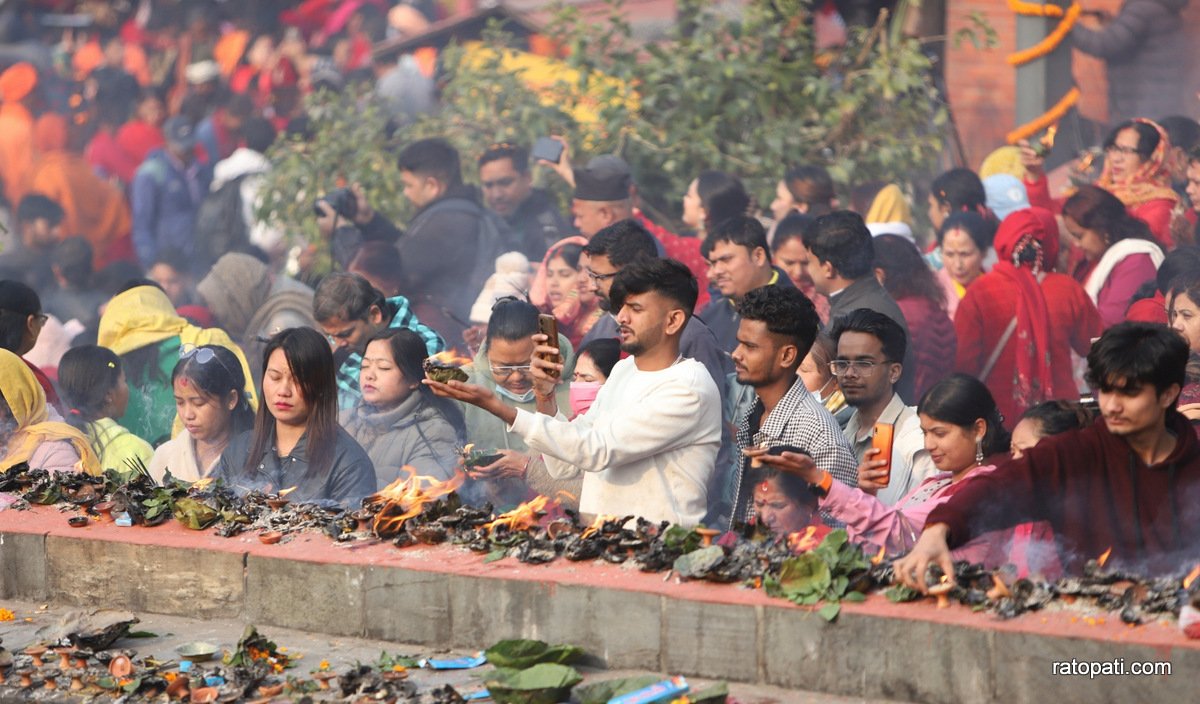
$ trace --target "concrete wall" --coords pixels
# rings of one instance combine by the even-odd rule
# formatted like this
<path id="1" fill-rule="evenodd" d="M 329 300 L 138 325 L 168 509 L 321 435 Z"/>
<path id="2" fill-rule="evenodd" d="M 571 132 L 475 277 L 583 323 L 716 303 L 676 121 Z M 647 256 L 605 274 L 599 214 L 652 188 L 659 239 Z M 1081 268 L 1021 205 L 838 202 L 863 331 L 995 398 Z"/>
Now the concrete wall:
<path id="1" fill-rule="evenodd" d="M 251 536 L 228 540 L 170 525 L 154 529 L 94 526 L 81 530 L 67 528 L 60 512 L 0 512 L 0 597 L 191 616 L 239 615 L 250 623 L 440 647 L 481 649 L 502 638 L 525 637 L 578 644 L 613 668 L 638 668 L 867 697 L 938 703 L 1085 701 L 1089 703 L 1153 701 L 1192 701 L 1200 658 L 1200 646 L 1183 638 L 1174 626 L 1155 625 L 1134 629 L 1113 622 L 1089 627 L 1065 614 L 1033 614 L 1005 623 L 960 607 L 939 610 L 928 604 L 891 604 L 877 595 L 864 604 L 849 605 L 832 625 L 811 612 L 736 586 L 683 583 L 613 565 L 558 562 L 537 568 L 506 560 L 484 565 L 481 557 L 450 546 L 401 550 L 384 544 L 346 549 L 318 535 L 297 536 L 293 542 L 264 547 Z M 1051 676 L 1052 660 L 1108 660 L 1171 661 L 1174 676 L 1150 679 L 1126 677 L 1095 680 Z"/>

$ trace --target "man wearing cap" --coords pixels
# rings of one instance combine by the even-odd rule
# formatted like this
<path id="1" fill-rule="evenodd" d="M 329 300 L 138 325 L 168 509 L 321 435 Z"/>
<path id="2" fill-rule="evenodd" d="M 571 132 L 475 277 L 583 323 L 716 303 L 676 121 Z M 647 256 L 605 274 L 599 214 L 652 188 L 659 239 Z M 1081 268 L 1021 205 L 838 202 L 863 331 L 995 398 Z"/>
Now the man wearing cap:
<path id="1" fill-rule="evenodd" d="M 35 154 L 33 133 L 34 119 L 28 107 L 38 82 L 37 72 L 30 63 L 20 62 L 6 69 L 0 76 L 0 176 L 8 202 L 15 205 L 21 201 Z"/>
<path id="2" fill-rule="evenodd" d="M 196 215 L 211 182 L 211 168 L 195 159 L 195 128 L 184 116 L 174 116 L 164 124 L 163 131 L 166 143 L 163 148 L 153 151 L 137 171 L 131 189 L 133 217 L 133 242 L 140 263 L 147 269 L 154 262 L 160 249 L 172 247 L 189 256 L 195 254 L 194 230 Z"/>
<path id="3" fill-rule="evenodd" d="M 566 142 L 560 139 L 564 149 L 558 163 L 540 162 L 550 165 L 556 173 L 575 189 L 572 205 L 575 226 L 582 236 L 589 239 L 601 229 L 625 219 L 634 219 L 654 237 L 659 255 L 675 259 L 685 264 L 700 283 L 706 280 L 708 263 L 700 251 L 700 241 L 696 238 L 678 236 L 650 221 L 635 204 L 636 189 L 628 163 L 617 155 L 601 155 L 590 160 L 585 167 L 577 169 L 572 167 Z M 697 312 L 709 303 L 710 295 L 707 287 L 701 285 L 697 306 Z"/>

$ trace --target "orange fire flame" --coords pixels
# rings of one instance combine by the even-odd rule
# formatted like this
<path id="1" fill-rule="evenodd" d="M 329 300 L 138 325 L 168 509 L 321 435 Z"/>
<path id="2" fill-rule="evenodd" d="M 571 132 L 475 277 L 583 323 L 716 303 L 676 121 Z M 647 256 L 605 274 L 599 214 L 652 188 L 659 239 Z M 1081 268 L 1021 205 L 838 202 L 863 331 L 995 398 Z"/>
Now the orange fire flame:
<path id="1" fill-rule="evenodd" d="M 540 495 L 529 501 L 521 504 L 514 509 L 501 515 L 483 526 L 489 533 L 498 527 L 503 526 L 512 531 L 522 531 L 536 526 L 547 505 L 549 498 Z"/>
<path id="2" fill-rule="evenodd" d="M 406 521 L 420 514 L 426 505 L 454 491 L 464 483 L 467 475 L 459 470 L 450 480 L 440 481 L 433 477 L 418 475 L 414 469 L 407 466 L 401 469 L 404 475 L 364 501 L 369 506 L 383 504 L 372 523 L 373 531 L 379 536 L 392 535 L 400 531 Z"/>
<path id="3" fill-rule="evenodd" d="M 277 495 L 282 498 L 285 497 L 296 490 L 298 486 L 293 486 L 286 489 L 280 490 Z"/>
<path id="4" fill-rule="evenodd" d="M 788 546 L 792 552 L 805 552 L 813 549 L 820 544 L 820 540 L 814 537 L 817 529 L 817 526 L 807 526 L 804 531 L 790 533 L 787 538 Z"/>
<path id="5" fill-rule="evenodd" d="M 569 491 L 561 490 L 556 493 L 556 502 L 560 503 L 565 500 L 566 501 L 577 504 L 580 499 Z"/>
<path id="6" fill-rule="evenodd" d="M 462 366 L 473 362 L 470 358 L 462 356 L 456 349 L 450 349 L 434 354 L 428 358 L 442 365 L 451 366 Z"/>
<path id="7" fill-rule="evenodd" d="M 1109 558 L 1112 551 L 1111 545 L 1106 551 L 1097 558 L 1097 562 L 1098 566 L 1103 567 Z"/>
<path id="8" fill-rule="evenodd" d="M 1184 579 L 1182 584 L 1185 590 L 1190 588 L 1197 578 L 1200 578 L 1200 564 L 1197 564 L 1188 574 Z"/>
<path id="9" fill-rule="evenodd" d="M 885 557 L 886 551 L 886 546 L 881 546 L 877 554 L 870 558 L 869 562 L 873 565 L 877 565 L 881 563 Z"/>
<path id="10" fill-rule="evenodd" d="M 610 515 L 598 515 L 593 523 L 581 534 L 581 538 L 585 539 L 600 531 L 605 523 L 616 519 L 616 516 Z"/>
<path id="11" fill-rule="evenodd" d="M 1053 125 L 1048 128 L 1044 136 L 1040 140 L 1041 145 L 1048 151 L 1054 146 L 1057 130 L 1057 125 Z"/>

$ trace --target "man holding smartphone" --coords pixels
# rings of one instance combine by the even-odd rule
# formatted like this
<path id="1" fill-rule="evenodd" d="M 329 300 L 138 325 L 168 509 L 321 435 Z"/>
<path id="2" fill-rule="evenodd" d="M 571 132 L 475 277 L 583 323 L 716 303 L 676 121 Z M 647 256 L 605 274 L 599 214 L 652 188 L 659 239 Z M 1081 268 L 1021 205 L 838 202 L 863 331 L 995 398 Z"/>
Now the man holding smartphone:
<path id="1" fill-rule="evenodd" d="M 614 279 L 612 296 L 622 349 L 631 356 L 617 363 L 588 413 L 568 421 L 553 396 L 562 370 L 556 351 L 540 334 L 532 363 L 537 413 L 515 409 L 487 389 L 458 382 L 447 384 L 424 380 L 437 394 L 473 404 L 498 417 L 532 449 L 543 453 L 549 473 L 559 479 L 584 474 L 579 512 L 592 515 L 637 515 L 652 521 L 666 520 L 685 527 L 697 526 L 707 511 L 708 487 L 721 441 L 721 410 L 718 389 L 702 364 L 680 356 L 680 337 L 692 313 L 698 293 L 696 280 L 684 265 L 671 259 L 643 259 L 626 266 Z"/>

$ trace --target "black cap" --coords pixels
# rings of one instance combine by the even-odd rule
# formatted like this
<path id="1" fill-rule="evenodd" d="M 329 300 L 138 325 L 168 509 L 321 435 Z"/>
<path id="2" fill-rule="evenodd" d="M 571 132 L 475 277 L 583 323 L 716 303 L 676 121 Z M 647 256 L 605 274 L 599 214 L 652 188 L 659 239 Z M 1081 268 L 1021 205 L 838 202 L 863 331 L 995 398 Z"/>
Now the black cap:
<path id="1" fill-rule="evenodd" d="M 574 170 L 576 185 L 574 197 L 579 200 L 605 202 L 621 201 L 629 198 L 632 184 L 632 178 L 629 166 L 622 158 L 614 155 L 603 155 L 591 159 L 584 168 Z"/>

